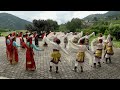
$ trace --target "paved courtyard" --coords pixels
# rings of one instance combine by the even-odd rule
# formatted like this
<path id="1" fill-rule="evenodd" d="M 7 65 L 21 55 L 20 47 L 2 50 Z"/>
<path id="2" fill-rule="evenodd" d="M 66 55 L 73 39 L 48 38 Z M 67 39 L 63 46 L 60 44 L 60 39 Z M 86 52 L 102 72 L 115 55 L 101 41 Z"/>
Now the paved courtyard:
<path id="1" fill-rule="evenodd" d="M 79 67 L 77 72 L 72 71 L 75 58 L 75 53 L 70 51 L 67 51 L 70 53 L 70 57 L 61 52 L 62 55 L 60 64 L 59 65 L 59 73 L 56 74 L 55 72 L 55 68 L 54 67 L 52 72 L 49 72 L 49 70 L 50 54 L 52 50 L 51 47 L 53 46 L 49 45 L 49 47 L 45 47 L 47 48 L 42 47 L 42 42 L 39 42 L 40 48 L 44 48 L 44 51 L 35 51 L 34 50 L 35 54 L 34 58 L 35 56 L 36 67 L 37 67 L 36 71 L 26 71 L 25 68 L 25 49 L 18 48 L 19 54 L 19 63 L 16 65 L 12 65 L 7 61 L 6 56 L 6 52 L 5 41 L 4 37 L 0 37 L 0 79 L 4 78 L 7 79 L 7 78 L 12 79 L 119 79 L 120 77 L 120 49 L 113 49 L 115 50 L 115 54 L 112 58 L 112 64 L 108 64 L 102 63 L 102 67 L 100 68 L 96 68 L 96 69 L 89 66 L 88 61 L 88 57 L 86 57 L 86 59 L 84 67 L 84 71 L 85 72 L 81 73 Z M 17 39 L 17 43 L 19 44 L 19 39 Z M 69 62 L 71 61 L 72 63 Z"/>

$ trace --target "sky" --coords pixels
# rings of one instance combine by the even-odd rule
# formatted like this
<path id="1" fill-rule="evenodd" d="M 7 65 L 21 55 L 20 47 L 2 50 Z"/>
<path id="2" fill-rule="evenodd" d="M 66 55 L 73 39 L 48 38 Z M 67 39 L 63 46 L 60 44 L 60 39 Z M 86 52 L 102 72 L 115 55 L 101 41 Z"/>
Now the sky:
<path id="1" fill-rule="evenodd" d="M 58 22 L 58 24 L 62 24 L 63 22 L 63 24 L 67 22 L 68 21 L 69 21 L 73 18 L 80 18 L 81 19 L 91 14 L 103 14 L 109 11 L 0 11 L 0 13 L 8 13 L 16 16 L 20 18 L 24 19 L 28 21 L 31 21 L 32 23 L 32 20 L 37 19 L 38 20 L 39 19 L 43 19 L 41 20 L 45 19 L 43 20 L 50 19 L 54 20 Z"/>

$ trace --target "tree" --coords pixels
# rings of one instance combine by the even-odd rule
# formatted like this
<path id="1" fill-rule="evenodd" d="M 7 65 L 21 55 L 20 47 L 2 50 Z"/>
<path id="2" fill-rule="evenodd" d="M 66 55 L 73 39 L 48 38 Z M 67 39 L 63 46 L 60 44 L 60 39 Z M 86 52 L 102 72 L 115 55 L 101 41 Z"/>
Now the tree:
<path id="1" fill-rule="evenodd" d="M 65 24 L 61 24 L 59 27 L 59 31 L 66 32 L 68 31 Z"/>
<path id="2" fill-rule="evenodd" d="M 49 19 L 47 20 L 49 27 L 49 28 L 51 31 L 55 31 L 59 29 L 59 26 L 57 22 Z"/>
<path id="3" fill-rule="evenodd" d="M 73 18 L 72 20 L 67 22 L 66 25 L 67 29 L 71 31 L 72 32 L 76 32 L 76 29 L 82 29 L 83 25 L 82 20 L 78 18 Z"/>
<path id="4" fill-rule="evenodd" d="M 109 27 L 109 31 L 112 36 L 116 36 L 116 33 L 119 32 L 120 32 L 120 25 L 118 24 L 114 24 L 113 26 L 113 24 Z"/>
<path id="5" fill-rule="evenodd" d="M 38 20 L 34 19 L 32 25 L 26 25 L 26 29 L 30 31 L 37 31 L 38 34 L 42 34 L 40 33 L 44 31 L 48 32 L 57 30 L 59 27 L 58 23 L 55 21 L 49 19 L 47 20 Z"/>
<path id="6" fill-rule="evenodd" d="M 26 25 L 25 24 L 25 29 L 31 32 L 36 30 L 34 26 L 30 24 Z"/>
<path id="7" fill-rule="evenodd" d="M 94 16 L 93 21 L 98 21 L 97 17 L 95 17 Z"/>

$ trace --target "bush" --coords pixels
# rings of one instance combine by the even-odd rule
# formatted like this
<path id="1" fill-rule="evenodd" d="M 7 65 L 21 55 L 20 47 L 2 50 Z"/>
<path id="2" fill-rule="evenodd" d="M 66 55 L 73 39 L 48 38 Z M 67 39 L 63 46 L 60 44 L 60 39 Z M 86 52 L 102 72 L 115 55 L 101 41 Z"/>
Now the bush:
<path id="1" fill-rule="evenodd" d="M 110 33 L 108 29 L 106 29 L 104 34 L 107 35 Z"/>
<path id="2" fill-rule="evenodd" d="M 111 25 L 109 28 L 109 33 L 113 36 L 115 36 L 117 32 L 120 32 L 120 24 L 113 24 L 115 25 Z"/>
<path id="3" fill-rule="evenodd" d="M 10 30 L 8 29 L 0 29 L 0 32 L 8 32 Z"/>
<path id="4" fill-rule="evenodd" d="M 76 29 L 76 32 L 81 32 L 83 30 L 79 29 Z"/>

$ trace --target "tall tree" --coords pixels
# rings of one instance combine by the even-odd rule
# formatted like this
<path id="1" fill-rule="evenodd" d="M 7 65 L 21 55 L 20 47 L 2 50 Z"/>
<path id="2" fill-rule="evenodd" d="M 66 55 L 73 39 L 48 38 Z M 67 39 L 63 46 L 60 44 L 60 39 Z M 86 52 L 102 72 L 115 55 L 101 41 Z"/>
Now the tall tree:
<path id="1" fill-rule="evenodd" d="M 73 32 L 75 32 L 77 28 L 78 29 L 82 29 L 83 25 L 82 20 L 78 18 L 73 18 L 72 20 L 67 22 L 66 25 L 67 29 Z"/>

